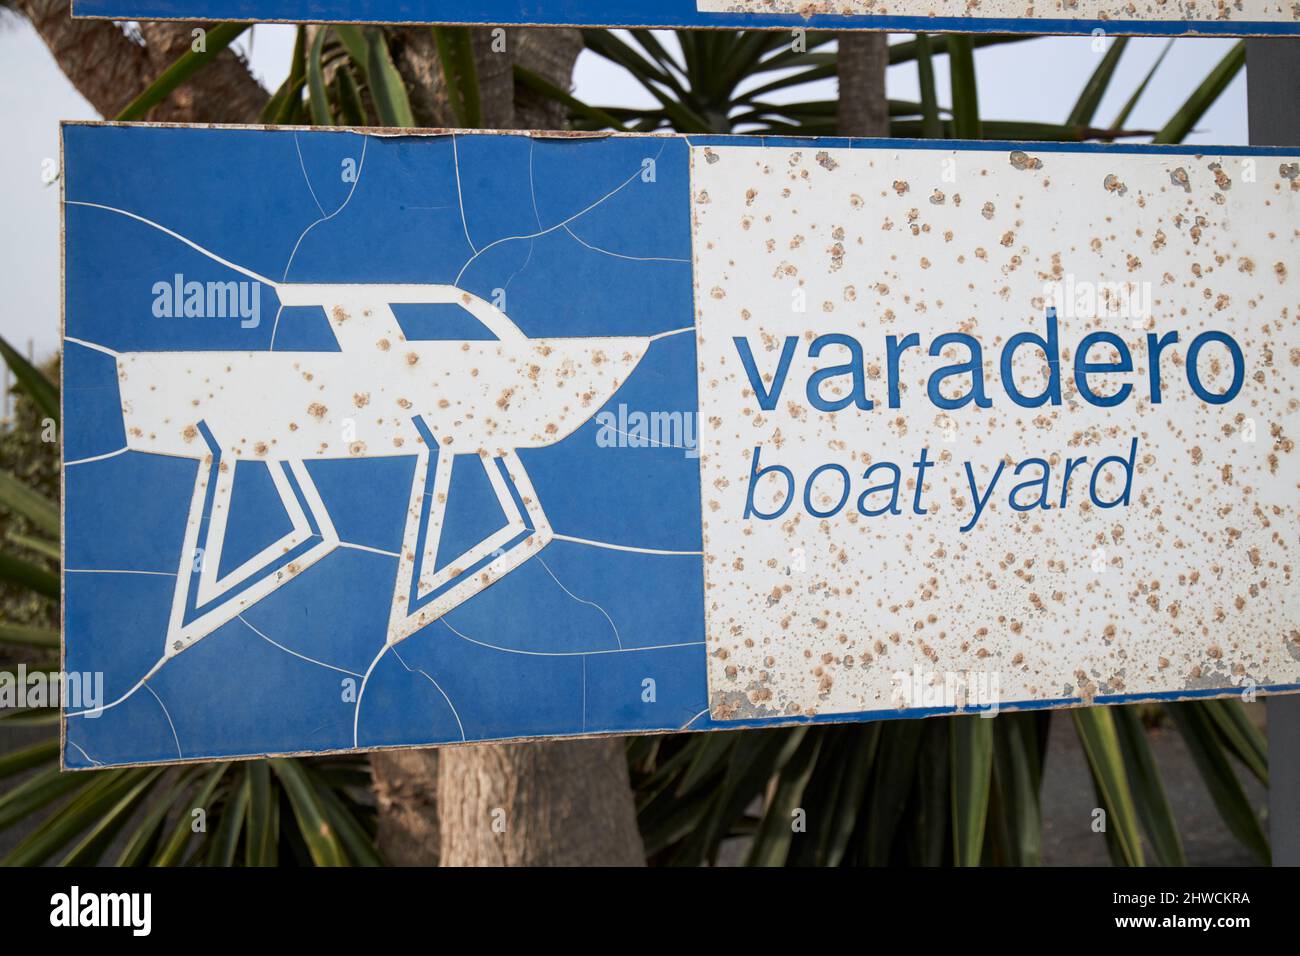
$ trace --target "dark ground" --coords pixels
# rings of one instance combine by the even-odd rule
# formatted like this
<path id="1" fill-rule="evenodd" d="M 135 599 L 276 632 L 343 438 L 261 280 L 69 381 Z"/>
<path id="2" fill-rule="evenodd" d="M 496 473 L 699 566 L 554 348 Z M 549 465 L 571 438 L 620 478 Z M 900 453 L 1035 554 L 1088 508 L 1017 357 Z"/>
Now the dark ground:
<path id="1" fill-rule="evenodd" d="M 1069 719 L 1053 720 L 1042 795 L 1044 819 L 1043 864 L 1050 866 L 1073 865 L 1100 866 L 1109 864 L 1104 835 L 1091 830 L 1093 808 L 1097 805 L 1084 753 Z M 1170 728 L 1149 731 L 1149 740 L 1177 821 L 1189 865 L 1199 866 L 1257 865 L 1257 861 L 1230 833 L 1222 821 L 1178 731 Z M 1238 777 L 1255 807 L 1262 808 L 1267 804 L 1267 791 L 1239 767 Z"/>

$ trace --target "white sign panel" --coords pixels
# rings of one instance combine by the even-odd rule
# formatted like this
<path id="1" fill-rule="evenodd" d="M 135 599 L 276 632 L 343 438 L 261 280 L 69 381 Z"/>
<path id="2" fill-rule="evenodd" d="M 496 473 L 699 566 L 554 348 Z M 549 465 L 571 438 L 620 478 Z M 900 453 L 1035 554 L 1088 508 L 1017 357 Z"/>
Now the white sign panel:
<path id="1" fill-rule="evenodd" d="M 1026 0 L 930 0 L 921 15 L 940 18 L 977 18 L 982 20 L 1045 21 L 1069 20 L 1185 23 L 1208 19 L 1224 22 L 1275 23 L 1295 22 L 1297 15 L 1292 5 L 1278 0 L 1244 0 L 1231 4 L 1198 3 L 1194 0 L 1172 3 L 1162 0 L 1055 0 L 1044 5 Z M 696 0 L 699 12 L 709 14 L 726 14 L 882 17 L 921 14 L 908 0 L 820 0 Z"/>
<path id="2" fill-rule="evenodd" d="M 1300 607 L 1292 578 L 1297 525 L 1294 438 L 1300 432 L 1297 166 L 1265 157 L 1061 152 L 702 147 L 691 152 L 700 369 L 701 457 L 710 701 L 715 720 L 942 706 L 945 688 L 1002 701 L 1041 701 L 1294 682 L 1300 672 Z"/>

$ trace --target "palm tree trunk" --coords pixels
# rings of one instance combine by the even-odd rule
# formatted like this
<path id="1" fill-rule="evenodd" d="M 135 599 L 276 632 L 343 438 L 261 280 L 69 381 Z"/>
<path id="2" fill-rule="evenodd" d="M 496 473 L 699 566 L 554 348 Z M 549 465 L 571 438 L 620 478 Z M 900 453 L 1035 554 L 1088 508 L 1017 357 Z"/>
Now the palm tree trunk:
<path id="1" fill-rule="evenodd" d="M 885 87 L 885 75 L 888 62 L 888 35 L 884 33 L 846 32 L 839 33 L 838 41 L 839 117 L 839 131 L 841 135 L 859 137 L 887 137 L 889 133 L 889 118 Z"/>
<path id="2" fill-rule="evenodd" d="M 243 59 L 229 48 L 218 53 L 210 63 L 196 73 L 149 115 L 155 121 L 247 123 L 257 122 L 270 95 L 252 75 Z M 156 77 L 182 55 L 190 50 L 194 41 L 193 31 L 205 24 L 168 22 L 164 23 L 140 23 L 140 29 Z"/>
<path id="3" fill-rule="evenodd" d="M 14 0 L 13 7 L 28 18 L 51 52 L 60 69 L 103 118 L 113 118 L 193 42 L 192 31 L 202 25 L 194 23 L 141 23 L 142 44 L 128 37 L 116 24 L 107 21 L 70 19 L 67 0 Z M 195 76 L 151 112 L 149 119 L 176 122 L 255 122 L 270 96 L 250 74 L 244 60 L 228 49 L 221 52 Z"/>
<path id="4" fill-rule="evenodd" d="M 437 795 L 442 836 L 440 855 L 442 865 L 615 866 L 644 866 L 644 850 L 637 826 L 623 742 L 618 738 L 448 748 L 441 752 Z"/>
<path id="5" fill-rule="evenodd" d="M 377 847 L 382 858 L 392 866 L 435 866 L 440 862 L 440 833 L 436 799 L 439 750 L 397 750 L 373 753 L 369 758 L 378 812 Z"/>

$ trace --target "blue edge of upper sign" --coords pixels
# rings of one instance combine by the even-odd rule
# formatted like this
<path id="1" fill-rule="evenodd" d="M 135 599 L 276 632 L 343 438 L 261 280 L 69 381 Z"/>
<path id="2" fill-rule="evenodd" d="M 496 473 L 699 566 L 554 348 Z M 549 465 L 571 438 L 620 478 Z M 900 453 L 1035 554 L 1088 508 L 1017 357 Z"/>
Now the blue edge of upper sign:
<path id="1" fill-rule="evenodd" d="M 478 0 L 473 4 L 444 4 L 448 12 L 441 16 L 430 11 L 431 4 L 412 0 L 235 0 L 72 0 L 73 16 L 125 20 L 145 19 L 242 20 L 263 22 L 446 23 L 478 25 L 555 26 L 573 25 L 616 28 L 829 29 L 870 29 L 879 31 L 1058 34 L 1089 34 L 1099 30 L 1108 34 L 1149 35 L 1262 36 L 1300 34 L 1300 23 L 1231 21 L 1149 21 L 956 17 L 789 15 L 698 12 L 695 0 Z"/>
<path id="2" fill-rule="evenodd" d="M 307 467 L 341 538 L 364 547 L 334 553 L 164 664 L 140 692 L 97 717 L 65 717 L 64 765 L 71 768 L 296 752 L 321 752 L 525 737 L 720 729 L 926 716 L 954 712 L 946 707 L 719 722 L 708 715 L 702 558 L 649 551 L 701 551 L 698 459 L 670 447 L 598 447 L 595 418 L 555 445 L 519 452 L 559 540 L 486 589 L 379 658 L 392 590 L 392 552 L 399 549 L 413 467 L 412 456 L 311 462 Z M 201 282 L 242 278 L 175 238 L 182 236 L 256 273 L 289 282 L 453 283 L 484 298 L 505 288 L 510 319 L 528 336 L 651 335 L 688 325 L 693 314 L 688 145 L 768 145 L 1203 154 L 1206 147 L 691 136 L 552 139 L 515 135 L 370 136 L 362 132 L 65 124 L 65 336 L 115 351 L 269 350 L 274 307 L 256 327 L 205 319 L 159 320 L 150 312 L 154 283 L 178 273 Z M 66 341 L 63 350 L 65 671 L 104 673 L 103 705 L 126 694 L 157 660 L 163 644 L 195 472 L 194 460 L 121 450 L 126 442 L 112 354 Z M 690 335 L 660 339 L 605 408 L 697 411 L 695 345 Z M 236 473 L 221 574 L 275 540 L 286 520 L 259 468 Z M 493 500 L 454 476 L 444 535 L 450 555 L 492 529 Z M 336 350 L 324 312 L 286 307 L 277 325 L 276 352 Z M 1095 697 L 1098 703 L 1224 696 L 1239 688 Z M 371 664 L 364 708 L 357 710 L 339 689 Z M 1081 703 L 1065 697 L 1004 704 L 1006 710 L 1043 709 Z M 1233 147 L 1216 154 L 1286 155 L 1278 148 Z M 572 539 L 640 547 L 646 554 L 589 547 Z M 655 159 L 654 187 L 639 185 L 646 157 Z M 338 174 L 349 158 L 358 162 L 351 183 Z M 419 316 L 410 316 L 409 338 L 419 338 Z"/>

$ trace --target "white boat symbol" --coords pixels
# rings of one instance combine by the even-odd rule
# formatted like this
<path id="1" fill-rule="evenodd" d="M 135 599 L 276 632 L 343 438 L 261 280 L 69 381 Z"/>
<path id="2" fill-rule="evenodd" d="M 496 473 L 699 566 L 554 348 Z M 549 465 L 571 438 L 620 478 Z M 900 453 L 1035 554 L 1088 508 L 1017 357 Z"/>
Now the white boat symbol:
<path id="1" fill-rule="evenodd" d="M 416 632 L 534 556 L 552 540 L 552 530 L 516 450 L 550 445 L 567 437 L 596 413 L 627 379 L 653 340 L 649 337 L 528 338 L 491 303 L 451 285 L 276 284 L 282 306 L 321 306 L 341 350 L 309 352 L 156 351 L 115 353 L 128 450 L 197 459 L 197 468 L 164 653 L 171 657 L 251 607 L 341 545 L 305 461 L 415 455 L 416 461 L 387 630 L 389 646 Z M 265 462 L 293 530 L 237 567 L 218 577 L 236 469 L 246 461 Z M 507 520 L 505 526 L 435 569 L 455 455 L 477 455 Z M 461 310 L 482 326 L 483 338 L 408 341 L 391 307 L 406 304 L 446 306 Z"/>

